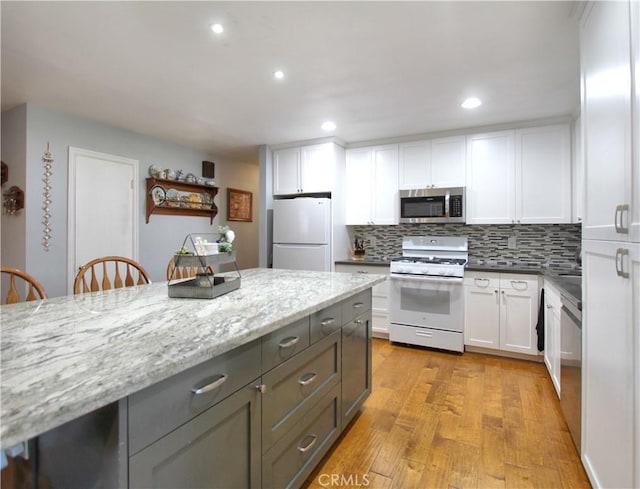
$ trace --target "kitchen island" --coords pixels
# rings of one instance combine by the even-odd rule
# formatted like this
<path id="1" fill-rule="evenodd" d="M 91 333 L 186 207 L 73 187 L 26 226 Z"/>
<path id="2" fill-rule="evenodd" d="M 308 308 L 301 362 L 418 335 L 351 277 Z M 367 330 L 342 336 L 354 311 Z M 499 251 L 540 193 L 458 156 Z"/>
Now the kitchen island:
<path id="1" fill-rule="evenodd" d="M 219 357 L 232 361 L 232 352 L 241 351 L 245 360 L 243 370 L 257 356 L 255 386 L 265 391 L 263 377 L 294 360 L 302 364 L 304 351 L 320 355 L 331 341 L 338 375 L 322 389 L 340 390 L 345 351 L 351 337 L 363 337 L 348 331 L 348 327 L 360 328 L 370 344 L 370 287 L 383 280 L 384 276 L 264 269 L 242 270 L 242 286 L 237 290 L 212 300 L 168 298 L 166 282 L 84 295 L 63 297 L 2 307 L 2 336 L 0 372 L 2 405 L 0 410 L 2 448 L 36 437 L 64 424 L 109 405 L 118 405 L 121 419 L 127 405 L 144 404 L 143 394 L 190 372 Z M 265 364 L 271 338 L 281 331 L 287 332 L 296 330 L 280 340 L 281 359 Z M 286 354 L 294 338 L 302 338 L 295 355 Z M 117 478 L 121 485 L 131 467 L 121 466 Z M 289 433 L 272 434 L 274 446 L 286 439 Z M 121 443 L 126 443 L 126 422 L 120 421 Z M 250 449 L 268 455 L 271 447 L 259 446 Z M 313 383 L 314 379 L 305 377 L 299 383 L 303 386 Z M 152 437 L 139 446 L 140 450 L 156 439 Z M 210 407 L 204 404 L 195 410 L 199 414 Z M 260 477 L 253 477 L 251 486 L 259 486 Z M 310 448 L 311 437 L 300 451 Z M 365 364 L 348 370 L 360 372 Z M 173 413 L 159 413 L 160 417 L 172 417 Z M 339 327 L 326 330 L 326 326 L 334 323 Z M 187 420 L 179 419 L 175 424 L 188 424 Z M 343 429 L 341 423 L 333 439 Z M 349 354 L 347 363 L 356 357 Z M 301 423 L 306 412 L 299 415 Z"/>

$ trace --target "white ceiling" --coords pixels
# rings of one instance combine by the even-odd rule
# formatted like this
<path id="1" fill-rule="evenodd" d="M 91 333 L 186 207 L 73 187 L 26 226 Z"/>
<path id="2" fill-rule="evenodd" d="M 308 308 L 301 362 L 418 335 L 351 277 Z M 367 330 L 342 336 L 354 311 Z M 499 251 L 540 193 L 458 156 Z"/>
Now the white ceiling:
<path id="1" fill-rule="evenodd" d="M 574 114 L 579 104 L 579 61 L 577 21 L 573 2 L 205 2 L 1 2 L 2 111 L 27 102 L 198 148 L 228 160 L 257 161 L 257 146 L 326 137 L 319 124 L 330 118 L 338 127 L 331 134 L 348 143 Z M 459 107 L 463 99 L 471 94 L 480 97 L 484 103 L 472 113 Z M 208 29 L 213 22 L 223 23 L 226 31 L 218 37 Z M 283 69 L 287 78 L 276 82 L 271 75 L 275 69 Z"/>

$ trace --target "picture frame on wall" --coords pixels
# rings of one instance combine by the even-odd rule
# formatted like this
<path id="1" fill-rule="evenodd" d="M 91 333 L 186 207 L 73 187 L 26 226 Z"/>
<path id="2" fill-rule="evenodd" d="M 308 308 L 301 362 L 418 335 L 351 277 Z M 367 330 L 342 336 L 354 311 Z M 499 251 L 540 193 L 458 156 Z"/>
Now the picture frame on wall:
<path id="1" fill-rule="evenodd" d="M 227 190 L 227 221 L 237 221 L 252 222 L 252 192 L 237 189 L 229 188 Z"/>

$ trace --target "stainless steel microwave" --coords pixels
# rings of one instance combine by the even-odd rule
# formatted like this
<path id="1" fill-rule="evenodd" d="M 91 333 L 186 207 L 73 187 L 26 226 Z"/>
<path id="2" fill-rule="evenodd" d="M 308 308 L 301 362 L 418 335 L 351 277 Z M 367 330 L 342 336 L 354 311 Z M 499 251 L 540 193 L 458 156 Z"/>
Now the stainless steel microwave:
<path id="1" fill-rule="evenodd" d="M 465 223 L 465 206 L 464 187 L 453 187 L 449 188 L 440 188 L 405 190 L 399 191 L 400 199 L 400 223 Z"/>

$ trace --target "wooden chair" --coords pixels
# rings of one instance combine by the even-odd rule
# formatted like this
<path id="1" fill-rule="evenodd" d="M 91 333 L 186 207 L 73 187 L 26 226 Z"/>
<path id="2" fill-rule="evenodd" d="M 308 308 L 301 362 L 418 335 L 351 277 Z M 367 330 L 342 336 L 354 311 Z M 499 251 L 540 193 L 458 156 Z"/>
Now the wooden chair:
<path id="1" fill-rule="evenodd" d="M 74 283 L 74 294 L 107 290 L 114 288 L 119 288 L 137 285 L 142 285 L 151 283 L 148 273 L 140 264 L 133 260 L 125 257 L 115 256 L 107 256 L 92 260 L 80 268 L 76 276 Z M 133 278 L 137 275 L 137 279 Z"/>
<path id="2" fill-rule="evenodd" d="M 204 273 L 206 272 L 205 268 L 201 267 L 190 267 L 186 266 L 175 268 L 175 260 L 173 256 L 169 262 L 167 268 L 167 280 L 177 280 L 191 278 L 195 277 L 197 273 Z"/>
<path id="3" fill-rule="evenodd" d="M 4 275 L 9 275 L 9 284 L 7 293 L 3 303 L 10 304 L 21 302 L 20 294 L 16 285 L 16 277 L 21 280 L 18 283 L 22 285 L 22 290 L 24 290 L 24 285 L 28 283 L 28 292 L 24 301 L 29 301 L 45 299 L 47 298 L 44 288 L 39 281 L 29 274 L 21 270 L 9 267 L 0 266 L 0 272 Z"/>

